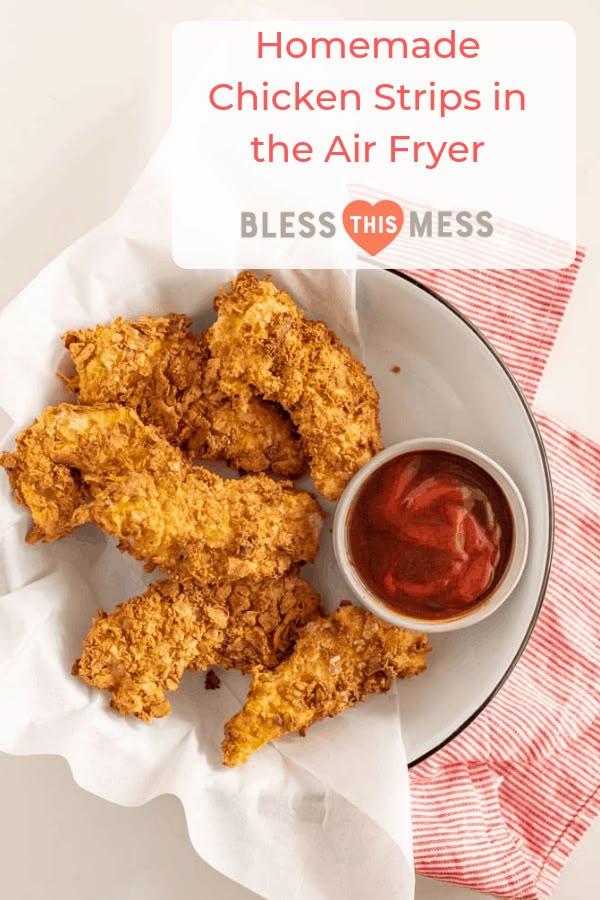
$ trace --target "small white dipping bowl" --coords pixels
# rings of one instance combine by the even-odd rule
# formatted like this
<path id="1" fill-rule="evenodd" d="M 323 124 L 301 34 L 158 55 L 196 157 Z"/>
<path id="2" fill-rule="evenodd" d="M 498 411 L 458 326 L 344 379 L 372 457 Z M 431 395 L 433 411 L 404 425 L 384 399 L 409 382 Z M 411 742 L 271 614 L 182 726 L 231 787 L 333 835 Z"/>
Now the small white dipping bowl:
<path id="1" fill-rule="evenodd" d="M 443 438 L 424 438 L 410 440 L 390 446 L 373 457 L 350 481 L 339 500 L 335 515 L 333 529 L 333 548 L 338 565 L 348 585 L 360 603 L 376 615 L 391 624 L 415 630 L 424 630 L 430 633 L 457 630 L 480 622 L 498 609 L 508 598 L 517 584 L 525 566 L 528 549 L 528 522 L 526 508 L 520 492 L 511 478 L 498 464 L 481 452 L 461 442 Z M 484 601 L 463 614 L 446 619 L 424 619 L 413 617 L 397 612 L 372 593 L 354 567 L 349 546 L 348 527 L 354 502 L 364 483 L 374 472 L 389 461 L 407 453 L 433 450 L 451 453 L 469 460 L 478 465 L 496 481 L 507 499 L 513 517 L 513 542 L 511 554 L 501 579 Z"/>

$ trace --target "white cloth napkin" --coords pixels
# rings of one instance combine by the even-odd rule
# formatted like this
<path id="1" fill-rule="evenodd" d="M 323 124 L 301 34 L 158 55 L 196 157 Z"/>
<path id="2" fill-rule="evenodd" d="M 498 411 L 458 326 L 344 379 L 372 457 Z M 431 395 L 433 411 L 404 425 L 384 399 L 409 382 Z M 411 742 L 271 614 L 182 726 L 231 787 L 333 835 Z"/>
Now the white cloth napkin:
<path id="1" fill-rule="evenodd" d="M 16 754 L 60 754 L 68 760 L 78 785 L 119 805 L 137 805 L 165 792 L 176 794 L 184 806 L 191 839 L 198 853 L 215 868 L 267 898 L 342 900 L 376 897 L 409 900 L 414 892 L 408 776 L 395 689 L 312 729 L 305 739 L 293 735 L 259 751 L 246 766 L 232 770 L 222 767 L 219 753 L 223 724 L 243 703 L 247 680 L 237 673 L 223 673 L 220 691 L 205 691 L 203 675 L 188 673 L 172 699 L 173 715 L 150 725 L 120 717 L 109 709 L 107 695 L 88 688 L 69 673 L 97 607 L 109 609 L 143 591 L 148 581 L 141 564 L 118 552 L 114 542 L 89 525 L 55 544 L 28 546 L 23 542 L 30 521 L 27 511 L 14 505 L 4 473 L 0 473 L 0 750 Z M 198 329 L 213 321 L 212 300 L 217 288 L 235 273 L 180 270 L 173 262 L 170 251 L 167 147 L 164 143 L 116 215 L 62 253 L 0 314 L 0 405 L 12 422 L 3 446 L 12 449 L 14 436 L 47 406 L 69 398 L 55 374 L 67 356 L 59 337 L 64 331 L 124 317 L 175 311 L 191 314 Z M 272 272 L 276 282 L 289 289 L 312 316 L 322 317 L 358 352 L 360 345 L 352 272 Z M 330 609 L 347 595 L 333 561 L 328 518 L 319 562 L 305 570 Z"/>

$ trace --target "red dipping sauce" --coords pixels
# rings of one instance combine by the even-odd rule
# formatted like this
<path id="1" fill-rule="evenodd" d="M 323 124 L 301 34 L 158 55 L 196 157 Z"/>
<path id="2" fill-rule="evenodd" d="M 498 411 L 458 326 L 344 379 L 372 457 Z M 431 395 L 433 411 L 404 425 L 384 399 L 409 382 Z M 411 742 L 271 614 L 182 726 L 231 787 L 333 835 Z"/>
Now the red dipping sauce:
<path id="1" fill-rule="evenodd" d="M 492 476 L 477 464 L 461 456 L 436 449 L 403 454 L 380 467 L 365 481 L 349 513 L 348 533 L 351 561 L 367 588 L 390 608 L 409 617 L 436 620 L 453 618 L 464 614 L 485 600 L 501 579 L 511 557 L 514 529 L 511 509 L 503 492 Z"/>

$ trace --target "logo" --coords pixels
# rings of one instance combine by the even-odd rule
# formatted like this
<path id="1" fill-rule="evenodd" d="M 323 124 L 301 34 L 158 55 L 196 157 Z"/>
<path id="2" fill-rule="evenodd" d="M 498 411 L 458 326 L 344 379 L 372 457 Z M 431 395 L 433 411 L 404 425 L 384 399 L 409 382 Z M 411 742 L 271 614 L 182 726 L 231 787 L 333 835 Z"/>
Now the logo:
<path id="1" fill-rule="evenodd" d="M 475 237 L 484 239 L 492 235 L 494 230 L 492 213 L 488 211 L 446 210 L 405 211 L 396 201 L 382 200 L 373 204 L 363 200 L 354 200 L 347 204 L 342 213 L 342 225 L 348 235 L 357 246 L 373 258 L 393 242 L 403 230 L 407 239 L 423 239 L 444 238 L 457 240 Z M 241 211 L 240 234 L 242 238 L 293 238 L 297 237 L 309 239 L 314 237 L 331 238 L 337 233 L 335 212 L 329 211 L 314 212 L 306 210 L 300 212 L 284 211 L 274 215 L 266 212 L 259 213 L 248 211 Z"/>
<path id="2" fill-rule="evenodd" d="M 401 231 L 404 221 L 404 211 L 398 203 L 390 200 L 383 200 L 374 204 L 361 200 L 354 200 L 344 208 L 342 219 L 345 230 L 351 238 L 357 245 L 371 256 L 375 256 L 391 243 Z"/>

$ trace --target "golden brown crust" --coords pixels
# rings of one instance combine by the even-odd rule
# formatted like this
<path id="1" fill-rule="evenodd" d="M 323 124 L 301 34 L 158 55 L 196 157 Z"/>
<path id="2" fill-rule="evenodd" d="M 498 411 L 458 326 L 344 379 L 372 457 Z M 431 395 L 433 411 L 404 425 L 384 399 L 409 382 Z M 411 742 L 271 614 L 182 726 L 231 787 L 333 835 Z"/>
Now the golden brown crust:
<path id="1" fill-rule="evenodd" d="M 293 570 L 284 576 L 276 579 L 263 579 L 257 582 L 247 581 L 236 582 L 231 586 L 221 586 L 220 591 L 230 611 L 230 617 L 223 634 L 223 640 L 214 659 L 215 665 L 248 673 L 258 664 L 272 669 L 287 656 L 302 626 L 320 614 L 320 597 L 305 580 Z M 194 663 L 189 667 L 193 669 L 205 668 L 207 664 Z"/>
<path id="2" fill-rule="evenodd" d="M 213 589 L 200 588 L 192 582 L 161 581 L 151 585 L 143 595 L 120 605 L 109 615 L 100 610 L 84 642 L 81 656 L 73 666 L 73 673 L 92 686 L 110 693 L 112 707 L 123 715 L 133 715 L 145 721 L 170 714 L 170 705 L 165 693 L 176 689 L 185 669 L 205 670 L 214 665 L 246 672 L 258 664 L 270 667 L 277 665 L 289 652 L 299 628 L 319 613 L 320 597 L 294 572 L 281 578 L 219 586 Z"/>
<path id="3" fill-rule="evenodd" d="M 232 396 L 251 398 L 256 389 L 264 398 L 278 403 L 288 412 L 299 431 L 309 458 L 310 470 L 317 488 L 329 500 L 337 499 L 352 476 L 382 447 L 379 420 L 379 397 L 372 380 L 363 367 L 323 322 L 307 320 L 287 294 L 279 290 L 267 279 L 259 281 L 253 272 L 243 272 L 232 285 L 230 293 L 222 292 L 215 302 L 219 320 L 206 333 L 221 389 Z"/>
<path id="4" fill-rule="evenodd" d="M 192 466 L 181 451 L 169 444 L 157 429 L 144 425 L 134 411 L 120 406 L 83 407 L 64 404 L 45 410 L 38 420 L 18 437 L 16 451 L 0 458 L 10 477 L 16 499 L 30 508 L 34 524 L 28 540 L 48 540 L 65 535 L 82 523 L 93 522 L 120 541 L 120 548 L 180 578 L 194 578 L 204 584 L 281 575 L 296 563 L 315 560 L 323 514 L 317 502 L 307 492 L 296 492 L 290 482 L 276 483 L 263 474 L 238 479 L 223 479 L 199 466 Z"/>
<path id="5" fill-rule="evenodd" d="M 188 316 L 173 314 L 161 317 L 144 316 L 134 321 L 117 318 L 111 325 L 67 332 L 62 339 L 71 356 L 75 369 L 75 375 L 62 374 L 61 378 L 82 404 L 117 403 L 134 409 L 145 424 L 159 426 L 169 441 L 194 458 L 223 459 L 236 468 L 249 472 L 269 472 L 291 478 L 299 477 L 305 469 L 306 463 L 301 441 L 287 414 L 274 404 L 252 396 L 243 408 L 235 399 L 225 395 L 209 372 L 210 353 L 205 336 L 190 332 L 191 321 Z"/>
<path id="6" fill-rule="evenodd" d="M 317 617 L 301 629 L 294 649 L 288 658 L 272 671 L 259 666 L 255 669 L 248 698 L 242 710 L 226 723 L 223 745 L 224 765 L 235 766 L 246 762 L 251 754 L 270 741 L 294 731 L 303 732 L 318 720 L 336 715 L 366 698 L 369 694 L 387 692 L 395 678 L 406 678 L 424 671 L 429 647 L 426 635 L 395 627 L 384 622 L 368 611 L 343 603 L 331 617 Z"/>

